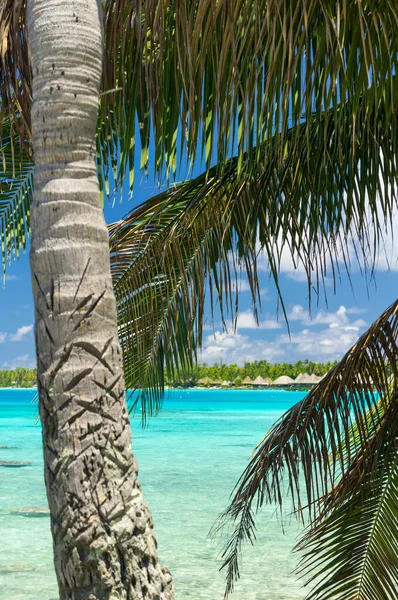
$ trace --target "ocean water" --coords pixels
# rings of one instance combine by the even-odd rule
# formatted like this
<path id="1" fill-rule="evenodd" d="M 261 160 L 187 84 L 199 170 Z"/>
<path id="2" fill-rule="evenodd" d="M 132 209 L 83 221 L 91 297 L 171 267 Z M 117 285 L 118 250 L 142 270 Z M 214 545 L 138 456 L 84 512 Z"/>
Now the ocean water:
<path id="1" fill-rule="evenodd" d="M 176 589 L 176 600 L 223 600 L 224 572 L 220 573 L 222 540 L 209 538 L 208 533 L 220 512 L 227 506 L 230 494 L 254 447 L 280 415 L 304 396 L 298 392 L 269 391 L 185 390 L 171 393 L 165 401 L 163 411 L 142 430 L 139 415 L 132 418 L 133 446 L 139 462 L 141 481 L 146 499 L 152 511 L 162 561 L 172 571 Z M 0 468 L 0 600 L 56 600 L 57 588 L 52 565 L 52 550 L 48 516 L 30 517 L 10 512 L 27 507 L 46 507 L 41 450 L 41 430 L 36 418 L 37 408 L 33 402 L 34 390 L 0 390 L 0 446 L 10 446 L 0 449 L 0 461 L 30 461 L 31 465 L 20 468 Z M 241 577 L 230 600 L 298 600 L 306 596 L 303 584 L 293 573 L 299 557 L 291 552 L 300 531 L 295 521 L 285 520 L 283 529 L 273 506 L 266 506 L 258 516 L 257 544 L 244 548 Z"/>

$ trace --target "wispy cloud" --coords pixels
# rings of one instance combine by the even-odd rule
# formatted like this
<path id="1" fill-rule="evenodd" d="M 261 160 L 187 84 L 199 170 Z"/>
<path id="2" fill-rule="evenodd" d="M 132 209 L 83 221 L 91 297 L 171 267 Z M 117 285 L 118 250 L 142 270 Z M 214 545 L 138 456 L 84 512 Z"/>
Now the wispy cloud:
<path id="1" fill-rule="evenodd" d="M 11 341 L 16 342 L 24 340 L 32 331 L 33 329 L 33 324 L 29 324 L 31 325 L 24 325 L 18 328 L 15 334 L 10 334 L 9 338 L 10 340 Z"/>
<path id="2" fill-rule="evenodd" d="M 217 331 L 214 335 L 207 336 L 205 340 L 203 350 L 199 358 L 201 362 L 206 362 L 212 364 L 221 360 L 225 363 L 231 363 L 242 364 L 246 361 L 253 361 L 261 358 L 272 362 L 283 358 L 284 354 L 284 350 L 264 341 L 258 339 L 254 344 L 248 335 L 243 335 L 239 333 L 233 333 L 232 330 L 227 332 L 221 332 Z"/>
<path id="3" fill-rule="evenodd" d="M 355 307 L 348 307 L 346 310 L 347 314 L 354 314 L 352 315 L 359 314 L 364 314 L 368 312 L 368 309 L 354 306 Z"/>
<path id="4" fill-rule="evenodd" d="M 31 368 L 35 368 L 36 364 L 35 360 L 31 358 L 29 354 L 24 354 L 8 361 L 6 361 L 2 364 L 2 368 L 13 369 L 20 367 Z"/>
<path id="5" fill-rule="evenodd" d="M 252 311 L 249 309 L 238 314 L 237 323 L 237 329 L 266 329 L 270 330 L 275 329 L 279 329 L 283 327 L 283 324 L 275 319 L 267 318 L 263 320 L 259 320 L 259 323 L 257 324 Z"/>
<path id="6" fill-rule="evenodd" d="M 216 331 L 213 335 L 209 335 L 205 338 L 200 360 L 209 363 L 217 362 L 221 360 L 226 363 L 233 363 L 242 364 L 245 360 L 250 361 L 263 359 L 273 362 L 284 360 L 291 362 L 298 360 L 308 359 L 318 361 L 338 360 L 356 341 L 367 325 L 363 319 L 351 319 L 349 309 L 342 305 L 336 312 L 328 312 L 321 310 L 311 319 L 307 311 L 300 305 L 295 305 L 289 313 L 288 317 L 292 328 L 292 334 L 280 333 L 270 340 L 251 336 L 244 331 L 258 329 L 251 311 L 247 311 L 241 314 L 238 319 L 238 329 L 235 334 L 232 329 L 226 332 Z M 279 329 L 284 323 L 267 319 L 260 322 L 260 329 Z"/>
<path id="7" fill-rule="evenodd" d="M 333 326 L 340 325 L 347 325 L 350 323 L 349 314 L 358 314 L 354 310 L 347 308 L 342 304 L 337 311 L 332 312 L 321 310 L 317 312 L 312 318 L 307 309 L 306 309 L 301 305 L 294 305 L 292 309 L 288 314 L 288 318 L 289 322 L 298 321 L 306 326 L 329 325 Z M 366 326 L 366 322 L 362 319 L 357 319 L 352 325 L 360 327 Z"/>

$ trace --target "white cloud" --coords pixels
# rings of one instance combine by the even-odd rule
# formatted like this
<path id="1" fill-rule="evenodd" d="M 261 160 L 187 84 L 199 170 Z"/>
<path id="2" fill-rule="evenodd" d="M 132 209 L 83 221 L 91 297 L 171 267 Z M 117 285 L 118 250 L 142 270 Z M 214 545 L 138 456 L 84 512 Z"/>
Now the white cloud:
<path id="1" fill-rule="evenodd" d="M 248 310 L 247 311 L 239 313 L 237 320 L 237 328 L 239 329 L 243 328 L 244 329 L 256 329 L 258 326 L 256 322 L 253 314 L 252 311 Z"/>
<path id="2" fill-rule="evenodd" d="M 0 332 L 0 343 L 4 343 L 6 339 L 7 335 L 6 333 L 2 332 Z"/>
<path id="3" fill-rule="evenodd" d="M 319 311 L 311 320 L 304 308 L 300 305 L 295 305 L 288 315 L 292 328 L 297 324 L 305 326 L 299 331 L 294 331 L 290 336 L 286 333 L 279 334 L 272 340 L 258 339 L 241 333 L 240 329 L 255 329 L 255 319 L 250 311 L 241 314 L 238 320 L 238 331 L 234 334 L 232 330 L 225 332 L 218 331 L 205 338 L 200 361 L 209 363 L 220 362 L 242 364 L 245 360 L 250 361 L 263 359 L 273 362 L 284 360 L 291 362 L 307 359 L 318 361 L 324 361 L 340 359 L 356 341 L 366 326 L 362 319 L 350 320 L 348 311 L 343 305 L 335 312 Z M 273 328 L 265 326 L 261 329 Z M 285 326 L 279 322 L 280 327 Z"/>
<path id="4" fill-rule="evenodd" d="M 345 325 L 333 323 L 328 327 L 318 331 L 305 329 L 298 333 L 292 334 L 290 338 L 287 334 L 280 336 L 275 342 L 281 347 L 285 347 L 290 360 L 308 359 L 318 361 L 340 359 L 357 340 L 360 335 L 361 327 L 353 324 Z M 290 351 L 288 349 L 290 344 Z"/>
<path id="5" fill-rule="evenodd" d="M 349 314 L 356 314 L 356 309 L 347 308 L 343 305 L 335 312 L 330 312 L 323 310 L 318 311 L 314 317 L 311 317 L 307 309 L 300 305 L 294 305 L 290 312 L 288 314 L 288 321 L 298 321 L 304 325 L 308 326 L 327 325 L 335 327 L 349 324 Z M 364 327 L 367 323 L 362 319 L 358 319 L 351 324 L 356 327 Z"/>
<path id="6" fill-rule="evenodd" d="M 260 359 L 264 359 L 271 361 L 282 360 L 284 355 L 284 350 L 276 347 L 271 343 L 261 340 L 254 343 L 249 336 L 235 333 L 231 330 L 227 332 L 221 332 L 217 331 L 214 335 L 207 336 L 204 342 L 203 349 L 199 358 L 200 362 L 213 363 L 221 360 L 225 363 L 231 363 L 242 364 L 246 361 L 252 361 Z"/>
<path id="7" fill-rule="evenodd" d="M 26 336 L 32 332 L 33 328 L 33 324 L 29 324 L 31 325 L 24 325 L 18 328 L 15 334 L 10 334 L 9 339 L 14 342 L 22 341 Z"/>
<path id="8" fill-rule="evenodd" d="M 252 311 L 250 309 L 239 314 L 237 320 L 237 329 L 265 329 L 263 330 L 279 329 L 283 327 L 282 323 L 279 322 L 275 319 L 265 319 L 261 321 L 257 324 Z"/>
<path id="9" fill-rule="evenodd" d="M 19 367 L 32 368 L 36 368 L 36 361 L 31 358 L 29 354 L 25 354 L 17 357 L 9 361 L 4 362 L 2 366 L 4 368 L 10 369 L 14 369 Z"/>

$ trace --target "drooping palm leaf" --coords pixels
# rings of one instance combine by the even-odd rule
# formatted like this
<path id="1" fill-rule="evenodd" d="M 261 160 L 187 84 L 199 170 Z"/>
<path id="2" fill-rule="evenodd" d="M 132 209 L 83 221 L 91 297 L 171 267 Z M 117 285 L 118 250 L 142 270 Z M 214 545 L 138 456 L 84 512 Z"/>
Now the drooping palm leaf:
<path id="1" fill-rule="evenodd" d="M 163 386 L 163 363 L 170 374 L 175 366 L 191 364 L 200 341 L 206 284 L 206 278 L 210 279 L 211 300 L 219 302 L 222 315 L 229 306 L 233 320 L 238 308 L 238 299 L 234 291 L 234 281 L 242 269 L 249 279 L 255 309 L 257 300 L 257 256 L 260 250 L 265 252 L 272 275 L 279 291 L 279 267 L 283 249 L 287 249 L 297 263 L 304 266 L 310 288 L 319 291 L 329 262 L 335 278 L 341 268 L 349 270 L 351 260 L 357 256 L 372 270 L 398 205 L 397 185 L 396 131 L 390 130 L 390 135 L 370 136 L 361 125 L 362 111 L 358 110 L 356 128 L 348 118 L 344 128 L 335 126 L 334 111 L 327 111 L 320 120 L 314 117 L 310 131 L 311 157 L 303 150 L 308 140 L 308 126 L 300 125 L 291 129 L 286 141 L 283 162 L 280 166 L 278 141 L 275 137 L 244 156 L 240 167 L 238 157 L 152 199 L 135 209 L 122 221 L 111 227 L 111 263 L 118 306 L 128 386 L 145 388 L 158 404 Z M 328 155 L 334 159 L 323 161 L 324 127 L 328 130 Z M 373 116 L 379 124 L 379 131 L 389 127 L 384 112 Z M 340 108 L 348 114 L 352 109 Z"/>
<path id="2" fill-rule="evenodd" d="M 201 190 L 204 183 L 202 179 L 199 184 L 195 181 L 184 185 L 182 198 L 178 189 L 173 193 L 168 192 L 147 202 L 134 211 L 124 220 L 110 227 L 111 264 L 115 293 L 118 305 L 119 337 L 123 348 L 126 384 L 130 388 L 141 388 L 142 392 L 144 418 L 147 406 L 151 412 L 159 407 L 164 387 L 164 369 L 171 376 L 175 367 L 183 370 L 192 366 L 201 337 L 206 276 L 212 270 L 217 290 L 229 288 L 229 274 L 228 251 L 233 249 L 229 231 L 223 244 L 219 244 L 223 226 L 222 203 L 218 209 L 213 202 L 214 212 L 202 211 L 201 205 L 195 202 L 197 190 Z M 213 194 L 217 194 L 218 180 L 214 177 L 209 184 Z M 223 267 L 219 270 L 216 265 L 219 259 L 223 259 Z M 214 229 L 214 218 L 218 225 Z"/>
<path id="3" fill-rule="evenodd" d="M 150 134 L 153 133 L 155 150 L 154 165 L 159 172 L 174 172 L 184 151 L 192 162 L 199 151 L 203 153 L 208 168 L 213 160 L 220 163 L 237 150 L 239 168 L 245 155 L 275 135 L 280 167 L 283 162 L 285 143 L 291 127 L 302 123 L 309 140 L 302 150 L 303 160 L 311 157 L 311 124 L 314 117 L 319 121 L 325 111 L 332 111 L 336 130 L 344 128 L 349 119 L 354 132 L 360 124 L 365 136 L 381 135 L 375 113 L 385 113 L 389 129 L 396 128 L 398 37 L 398 12 L 394 0 L 244 0 L 162 0 L 158 3 L 151 0 L 107 0 L 103 2 L 105 41 L 103 80 L 99 117 L 98 156 L 102 178 L 106 182 L 109 163 L 113 166 L 116 180 L 120 185 L 126 173 L 133 170 L 135 139 L 142 138 L 142 167 L 147 163 Z M 29 136 L 29 120 L 31 75 L 26 49 L 24 14 L 26 0 L 3 0 L 0 5 L 0 93 L 3 113 L 14 119 L 17 104 L 24 140 Z M 322 132 L 321 163 L 344 157 L 345 145 L 335 148 L 335 155 L 329 154 L 327 122 Z M 345 100 L 350 100 L 349 112 L 340 109 Z M 382 126 L 383 135 L 389 135 L 389 130 Z"/>
<path id="4" fill-rule="evenodd" d="M 321 513 L 304 537 L 298 547 L 305 555 L 301 565 L 301 572 L 309 576 L 309 582 L 315 584 L 307 600 L 395 600 L 398 593 L 398 394 L 396 388 L 388 407 L 383 413 L 379 427 L 369 438 L 367 443 L 362 445 L 341 482 L 321 501 Z"/>
<path id="5" fill-rule="evenodd" d="M 104 124 L 103 151 L 116 159 L 118 149 L 115 138 L 120 141 L 121 159 L 116 169 L 116 179 L 133 167 L 132 154 L 135 138 L 142 137 L 142 164 L 146 163 L 151 126 L 155 142 L 154 165 L 160 171 L 175 172 L 184 147 L 191 161 L 200 150 L 209 169 L 211 161 L 223 162 L 235 147 L 241 161 L 244 154 L 276 134 L 280 160 L 283 160 L 284 144 L 290 128 L 303 122 L 309 123 L 314 115 L 319 119 L 325 110 L 333 109 L 337 129 L 348 117 L 339 108 L 342 101 L 349 98 L 353 103 L 350 117 L 355 128 L 358 109 L 363 111 L 362 127 L 370 134 L 375 132 L 374 111 L 385 111 L 390 121 L 398 96 L 392 77 L 397 71 L 397 43 L 398 14 L 394 1 L 304 0 L 297 2 L 290 0 L 178 0 L 144 1 L 113 0 L 105 3 L 106 49 L 103 90 L 118 90 L 105 95 L 101 103 Z M 326 126 L 322 137 L 327 144 L 328 134 Z M 303 151 L 309 157 L 312 148 L 308 145 Z M 371 86 L 373 92 L 364 99 L 363 95 Z"/>
<path id="6" fill-rule="evenodd" d="M 309 562 L 316 563 L 317 541 L 321 539 L 323 558 L 319 557 L 319 569 L 330 559 L 329 568 L 333 570 L 338 561 L 343 565 L 343 556 L 350 540 L 354 543 L 355 534 L 351 539 L 342 514 L 345 509 L 352 525 L 356 509 L 363 525 L 369 525 L 367 519 L 374 519 L 375 514 L 372 494 L 378 494 L 380 501 L 377 509 L 384 510 L 384 493 L 395 494 L 389 487 L 395 479 L 398 426 L 397 414 L 398 338 L 398 300 L 380 316 L 337 365 L 308 395 L 281 418 L 260 443 L 239 482 L 231 504 L 221 519 L 221 525 L 231 521 L 235 524 L 233 533 L 224 551 L 224 565 L 227 569 L 227 594 L 232 591 L 235 578 L 239 575 L 238 558 L 243 540 L 255 540 L 255 526 L 252 513 L 265 502 L 276 502 L 281 505 L 289 493 L 297 510 L 306 506 L 318 525 L 304 541 L 311 545 Z M 344 573 L 332 571 L 331 577 L 324 590 L 338 590 Z M 361 596 L 349 595 L 357 584 L 353 574 L 351 589 L 347 578 L 344 598 L 360 599 Z M 392 448 L 383 469 L 379 471 L 383 445 Z M 377 581 L 377 572 L 369 566 L 370 577 L 367 585 L 372 586 L 372 577 Z M 366 562 L 367 545 L 364 541 L 359 559 Z M 359 496 L 363 493 L 369 504 L 360 510 Z M 392 596 L 369 595 L 380 600 Z M 314 596 L 314 598 L 330 598 L 335 596 Z M 385 509 L 391 511 L 391 499 Z M 397 573 L 395 562 L 391 572 Z M 340 541 L 345 535 L 346 545 Z"/>
<path id="7" fill-rule="evenodd" d="M 18 255 L 21 249 L 25 249 L 29 230 L 29 224 L 30 204 L 32 195 L 33 163 L 21 146 L 18 138 L 13 131 L 13 127 L 7 118 L 0 124 L 1 134 L 0 157 L 0 227 L 1 255 L 4 273 L 5 272 L 7 260 Z"/>

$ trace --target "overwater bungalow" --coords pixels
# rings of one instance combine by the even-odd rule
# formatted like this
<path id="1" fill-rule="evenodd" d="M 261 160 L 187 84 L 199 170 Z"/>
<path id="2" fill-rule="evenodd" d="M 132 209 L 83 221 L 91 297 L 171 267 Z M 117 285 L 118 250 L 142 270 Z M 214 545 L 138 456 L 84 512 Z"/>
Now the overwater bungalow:
<path id="1" fill-rule="evenodd" d="M 287 376 L 279 376 L 274 382 L 273 380 L 273 385 L 281 386 L 286 385 L 291 385 L 295 383 L 293 379 L 291 377 Z"/>
<path id="2" fill-rule="evenodd" d="M 314 374 L 310 375 L 311 383 L 316 384 L 320 382 L 322 378 L 323 377 L 318 376 Z"/>
<path id="3" fill-rule="evenodd" d="M 311 378 L 311 376 L 306 373 L 302 374 L 302 372 L 294 381 L 295 384 L 300 385 L 309 385 L 314 383 Z"/>
<path id="4" fill-rule="evenodd" d="M 252 383 L 253 386 L 266 386 L 270 385 L 266 382 L 267 381 L 260 376 L 257 376 L 253 382 Z"/>

